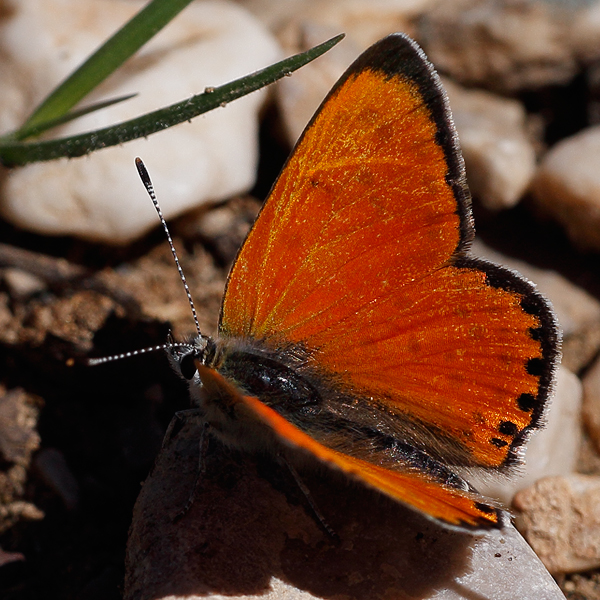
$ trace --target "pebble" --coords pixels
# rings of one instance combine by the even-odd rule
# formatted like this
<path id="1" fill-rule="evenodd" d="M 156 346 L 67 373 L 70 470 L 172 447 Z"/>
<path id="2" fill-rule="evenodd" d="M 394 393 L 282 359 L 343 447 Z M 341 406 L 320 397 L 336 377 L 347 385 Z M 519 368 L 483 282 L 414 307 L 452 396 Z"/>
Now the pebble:
<path id="1" fill-rule="evenodd" d="M 553 475 L 567 475 L 575 471 L 582 439 L 581 423 L 582 385 L 580 379 L 566 368 L 561 366 L 558 371 L 556 388 L 545 416 L 545 425 L 541 430 L 533 434 L 526 450 L 526 464 L 523 477 L 516 480 L 516 489 L 521 489 L 542 478 Z"/>
<path id="2" fill-rule="evenodd" d="M 600 358 L 598 358 L 586 372 L 582 379 L 583 389 L 583 400 L 582 411 L 584 423 L 588 432 L 598 451 L 600 452 Z"/>
<path id="3" fill-rule="evenodd" d="M 37 430 L 39 417 L 40 399 L 21 388 L 6 389 L 2 384 L 0 387 L 0 534 L 4 533 L 16 524 L 22 521 L 41 520 L 45 514 L 33 504 L 23 499 L 27 494 L 28 476 L 33 454 L 40 448 L 40 437 Z M 0 564 L 4 560 L 0 549 Z"/>
<path id="4" fill-rule="evenodd" d="M 600 573 L 596 572 L 587 573 L 583 575 L 577 574 L 570 575 L 568 579 L 562 576 L 560 584 L 564 592 L 567 593 L 569 598 L 576 600 L 597 600 L 600 596 Z"/>
<path id="5" fill-rule="evenodd" d="M 530 184 L 536 169 L 536 157 L 535 150 L 527 130 L 527 117 L 523 105 L 515 100 L 501 97 L 483 90 L 469 90 L 445 78 L 443 83 L 448 95 L 466 166 L 468 183 L 472 194 L 482 205 L 491 210 L 498 210 L 512 207 L 519 202 Z"/>
<path id="6" fill-rule="evenodd" d="M 410 33 L 414 28 L 413 23 L 439 1 L 437 0 L 344 0 L 344 2 L 333 2 L 329 0 L 287 0 L 283 3 L 279 0 L 244 0 L 244 6 L 256 15 L 275 32 L 284 46 L 289 50 L 288 44 L 295 44 L 302 39 L 305 26 L 332 29 L 333 35 L 343 32 L 353 43 L 357 43 L 361 51 L 379 39 L 392 32 L 403 31 Z"/>
<path id="7" fill-rule="evenodd" d="M 45 283 L 40 277 L 23 270 L 15 268 L 7 268 L 2 270 L 2 278 L 7 287 L 8 287 L 13 298 L 24 299 L 30 296 L 43 291 L 46 289 Z"/>
<path id="8" fill-rule="evenodd" d="M 172 233 L 188 239 L 198 237 L 204 244 L 210 248 L 220 262 L 225 265 L 231 265 L 257 216 L 262 204 L 257 199 L 250 196 L 245 197 L 237 197 L 224 204 L 207 211 L 199 211 L 197 215 L 191 214 L 186 218 L 176 222 L 172 228 Z"/>
<path id="9" fill-rule="evenodd" d="M 206 202 L 224 199 L 250 188 L 254 182 L 257 160 L 258 113 L 268 92 L 262 90 L 163 132 L 116 147 L 106 148 L 87 157 L 34 164 L 5 173 L 1 191 L 0 213 L 13 224 L 37 233 L 76 236 L 89 240 L 122 245 L 142 235 L 157 224 L 157 218 L 139 180 L 133 161 L 139 154 L 147 164 L 167 219 Z M 57 130 L 55 136 L 64 136 L 111 125 L 201 93 L 208 86 L 219 86 L 280 60 L 282 52 L 274 38 L 256 18 L 235 3 L 224 0 L 206 0 L 192 4 L 84 101 L 88 103 L 136 92 L 137 97 L 86 116 Z M 15 4 L 11 15 L 0 24 L 2 95 L 0 99 L 0 132 L 18 127 L 35 105 L 94 49 L 146 3 L 137 1 L 111 0 L 23 0 Z"/>
<path id="10" fill-rule="evenodd" d="M 600 162 L 600 126 L 593 126 L 559 142 L 544 156 L 532 184 L 532 190 L 540 210 L 556 219 L 565 229 L 573 243 L 582 249 L 593 250 L 600 250 L 600 171 L 597 166 Z"/>
<path id="11" fill-rule="evenodd" d="M 515 497 L 513 505 L 520 513 L 517 519 L 517 526 L 551 573 L 558 574 L 582 571 L 600 567 L 600 500 L 600 477 L 576 474 L 568 476 L 551 477 L 538 481 L 531 487 L 518 493 Z"/>
<path id="12" fill-rule="evenodd" d="M 28 467 L 33 453 L 40 448 L 40 437 L 37 430 L 39 411 L 35 404 L 36 400 L 22 388 L 14 388 L 7 391 L 4 386 L 0 386 L 0 456 L 5 466 L 12 463 L 21 467 Z M 6 489 L 2 489 L 3 497 L 7 494 Z"/>
<path id="13" fill-rule="evenodd" d="M 417 38 L 424 46 L 429 58 L 442 70 L 460 82 L 503 91 L 514 91 L 567 82 L 578 73 L 582 62 L 589 63 L 600 57 L 600 3 L 596 1 L 577 1 L 519 0 L 508 2 L 497 2 L 493 0 L 457 0 L 452 2 L 441 2 L 425 13 L 419 23 Z"/>
<path id="14" fill-rule="evenodd" d="M 600 350 L 600 322 L 590 323 L 589 328 L 580 331 L 575 335 L 563 338 L 563 354 L 562 363 L 573 372 L 579 373 L 591 364 Z"/>

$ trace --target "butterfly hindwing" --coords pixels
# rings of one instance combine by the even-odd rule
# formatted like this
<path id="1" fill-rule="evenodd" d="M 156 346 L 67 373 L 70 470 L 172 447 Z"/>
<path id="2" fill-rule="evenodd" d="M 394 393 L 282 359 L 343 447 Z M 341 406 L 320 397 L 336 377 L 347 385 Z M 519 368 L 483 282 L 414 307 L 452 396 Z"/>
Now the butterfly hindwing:
<path id="1" fill-rule="evenodd" d="M 338 470 L 402 503 L 418 509 L 431 518 L 444 521 L 447 525 L 471 529 L 498 527 L 503 524 L 503 512 L 470 490 L 468 484 L 439 465 L 427 472 L 416 469 L 404 460 L 397 460 L 393 470 L 331 449 L 315 440 L 256 397 L 246 396 L 219 373 L 203 366 L 198 361 L 196 365 L 203 385 L 213 397 L 218 396 L 223 404 L 227 406 L 228 421 L 226 429 L 231 431 L 240 426 L 253 433 L 254 439 L 260 439 L 263 446 L 268 446 L 273 436 L 281 444 L 309 454 L 330 467 Z M 260 432 L 261 426 L 268 428 Z"/>

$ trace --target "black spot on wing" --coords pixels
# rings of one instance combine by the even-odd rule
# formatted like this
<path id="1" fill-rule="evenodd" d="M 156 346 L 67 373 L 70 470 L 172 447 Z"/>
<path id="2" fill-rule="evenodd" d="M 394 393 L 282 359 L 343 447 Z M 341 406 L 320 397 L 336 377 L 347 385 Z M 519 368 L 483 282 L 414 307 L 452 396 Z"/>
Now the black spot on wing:
<path id="1" fill-rule="evenodd" d="M 507 447 L 508 443 L 507 441 L 498 438 L 491 438 L 490 441 L 493 445 L 499 448 Z"/>
<path id="2" fill-rule="evenodd" d="M 539 376 L 543 375 L 545 367 L 544 360 L 541 358 L 532 358 L 527 361 L 526 369 L 528 374 L 536 376 Z"/>
<path id="3" fill-rule="evenodd" d="M 513 437 L 518 434 L 518 428 L 516 424 L 510 421 L 503 421 L 499 426 L 498 431 L 503 434 Z"/>
<path id="4" fill-rule="evenodd" d="M 529 412 L 533 410 L 537 403 L 537 399 L 532 395 L 528 393 L 523 393 L 517 398 L 517 403 L 520 409 L 525 412 Z"/>

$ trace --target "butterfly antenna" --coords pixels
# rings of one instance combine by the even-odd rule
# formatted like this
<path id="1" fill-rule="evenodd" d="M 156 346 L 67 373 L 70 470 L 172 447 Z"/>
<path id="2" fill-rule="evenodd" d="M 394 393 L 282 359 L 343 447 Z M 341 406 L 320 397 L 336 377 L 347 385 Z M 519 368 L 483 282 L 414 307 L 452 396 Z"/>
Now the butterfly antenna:
<path id="1" fill-rule="evenodd" d="M 188 299 L 198 335 L 202 337 L 196 310 L 193 301 L 190 290 L 175 249 L 171 235 L 155 194 L 154 188 L 147 170 L 142 160 L 138 157 L 135 161 L 138 172 L 143 183 L 154 205 L 166 235 L 177 268 Z M 88 358 L 85 363 L 89 366 L 94 366 L 105 363 L 124 359 L 147 353 L 168 350 L 175 348 L 193 349 L 193 344 L 187 343 L 177 343 L 173 341 L 171 335 L 169 335 L 169 341 L 165 344 L 139 349 L 109 356 L 94 358 Z"/>
<path id="2" fill-rule="evenodd" d="M 153 203 L 164 230 L 177 268 L 188 299 L 198 335 L 202 336 L 196 311 L 188 284 L 176 252 L 171 235 L 155 194 L 154 188 L 147 170 L 141 158 L 137 157 L 135 161 L 136 166 L 141 179 Z"/>
<path id="3" fill-rule="evenodd" d="M 140 349 L 118 354 L 95 358 L 89 358 L 85 361 L 88 366 L 95 366 L 106 363 L 120 360 L 151 352 L 169 350 L 173 348 L 179 348 L 193 349 L 193 345 L 186 343 L 175 343 L 171 341 L 168 343 L 164 344 Z"/>

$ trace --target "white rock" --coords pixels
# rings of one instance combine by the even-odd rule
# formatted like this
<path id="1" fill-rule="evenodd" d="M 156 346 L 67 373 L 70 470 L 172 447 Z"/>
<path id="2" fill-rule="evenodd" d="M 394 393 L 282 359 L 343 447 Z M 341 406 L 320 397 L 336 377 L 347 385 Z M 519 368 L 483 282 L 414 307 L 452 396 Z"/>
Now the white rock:
<path id="1" fill-rule="evenodd" d="M 271 30 L 277 32 L 279 38 L 289 51 L 288 43 L 295 45 L 302 39 L 302 33 L 305 25 L 332 28 L 335 34 L 343 32 L 363 50 L 379 39 L 392 32 L 411 30 L 411 23 L 436 4 L 440 0 L 346 0 L 339 2 L 327 0 L 249 0 L 244 0 L 243 4 L 269 26 Z"/>
<path id="2" fill-rule="evenodd" d="M 166 131 L 79 159 L 54 161 L 15 169 L 4 179 L 0 209 L 4 217 L 23 228 L 46 234 L 64 234 L 113 243 L 125 243 L 139 236 L 156 224 L 156 217 L 132 164 L 138 154 L 145 160 L 161 199 L 161 204 L 167 218 L 208 201 L 219 200 L 248 189 L 254 181 L 257 158 L 257 113 L 267 92 L 261 91 Z M 62 136 L 110 125 L 165 106 L 250 73 L 281 58 L 278 45 L 257 19 L 235 4 L 222 0 L 208 0 L 192 4 L 97 90 L 85 103 L 136 92 L 138 97 L 83 118 L 56 131 Z M 0 49 L 5 61 L 1 66 L 0 126 L 3 132 L 18 127 L 43 96 L 145 3 L 120 0 L 20 0 L 0 27 Z"/>
<path id="3" fill-rule="evenodd" d="M 574 243 L 582 248 L 596 250 L 600 249 L 600 171 L 598 167 L 600 160 L 600 125 L 588 128 L 577 134 L 558 143 L 546 154 L 541 163 L 532 185 L 532 190 L 540 208 L 561 223 Z"/>
<path id="4" fill-rule="evenodd" d="M 440 590 L 432 594 L 432 600 L 454 600 L 480 598 L 487 598 L 497 600 L 511 600 L 517 598 L 521 600 L 557 600 L 564 599 L 563 593 L 544 567 L 540 560 L 517 531 L 511 525 L 500 531 L 493 531 L 474 541 L 471 547 L 472 554 L 468 571 L 463 575 L 458 576 L 446 589 Z"/>
<path id="5" fill-rule="evenodd" d="M 15 268 L 8 268 L 3 269 L 2 276 L 11 293 L 11 296 L 18 298 L 25 298 L 36 293 L 43 291 L 46 287 L 45 283 L 42 279 L 35 275 L 23 270 Z"/>
<path id="6" fill-rule="evenodd" d="M 531 182 L 536 168 L 536 157 L 534 148 L 527 134 L 527 119 L 525 110 L 520 102 L 480 90 L 469 90 L 444 78 L 443 84 L 447 92 L 465 161 L 469 186 L 474 197 L 489 209 L 494 210 L 512 207 L 519 201 Z"/>
<path id="7" fill-rule="evenodd" d="M 524 474 L 522 478 L 517 479 L 517 489 L 521 489 L 538 479 L 553 475 L 566 475 L 572 473 L 576 468 L 579 450 L 581 443 L 581 417 L 582 387 L 580 379 L 567 369 L 561 366 L 558 370 L 556 388 L 546 415 L 546 424 L 541 430 L 533 434 L 526 451 L 526 464 Z"/>

